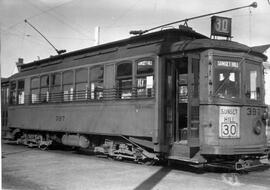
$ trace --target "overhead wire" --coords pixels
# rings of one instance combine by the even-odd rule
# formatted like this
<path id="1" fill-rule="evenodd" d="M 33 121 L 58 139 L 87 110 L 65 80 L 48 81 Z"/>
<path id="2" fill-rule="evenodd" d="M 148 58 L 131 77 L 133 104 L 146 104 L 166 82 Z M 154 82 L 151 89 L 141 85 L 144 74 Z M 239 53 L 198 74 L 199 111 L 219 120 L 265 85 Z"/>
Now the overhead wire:
<path id="1" fill-rule="evenodd" d="M 2 29 L 0 30 L 9 35 L 13 35 L 20 38 L 21 40 L 21 49 L 20 47 L 19 53 L 21 56 L 23 48 L 22 47 L 24 45 L 25 33 L 25 23 L 24 26 L 24 30 L 19 32 L 24 34 L 22 35 L 18 33 L 15 33 L 14 30 L 17 30 L 18 32 L 18 28 L 17 26 L 23 22 L 24 23 L 26 22 L 22 21 L 19 21 L 6 28 L 0 28 Z M 26 18 L 28 19 L 36 17 L 48 12 L 49 12 L 55 9 L 63 6 L 67 4 L 72 2 L 73 0 L 66 2 L 60 4 L 53 7 L 51 7 L 45 10 L 42 10 L 38 8 L 41 12 L 37 14 L 32 15 Z M 33 43 L 40 45 L 45 46 L 45 41 L 44 43 L 40 43 L 40 39 L 36 38 L 32 36 L 31 37 L 33 38 L 29 38 L 29 40 L 32 44 Z M 13 30 L 12 32 L 10 31 L 11 29 Z M 16 29 L 13 28 L 17 27 L 16 28 Z M 36 6 L 35 8 L 37 8 Z M 28 37 L 30 37 L 29 35 Z"/>
<path id="2" fill-rule="evenodd" d="M 252 19 L 251 21 L 252 17 L 252 12 L 250 7 L 249 10 L 249 47 L 251 44 L 251 38 L 252 32 L 251 23 Z"/>
<path id="3" fill-rule="evenodd" d="M 62 6 L 72 2 L 74 0 L 69 0 L 71 1 L 66 2 L 50 8 L 45 10 L 41 10 L 43 11 L 40 13 L 35 14 L 30 16 L 24 19 L 29 19 L 39 16 L 43 14 L 51 11 Z M 20 24 L 24 23 L 24 22 L 23 20 L 19 20 L 19 21 L 13 24 L 5 29 L 3 30 L 9 30 L 15 27 Z"/>
<path id="4" fill-rule="evenodd" d="M 68 23 L 64 20 L 58 17 L 59 13 L 58 13 L 57 17 L 55 14 L 57 13 L 53 14 L 52 15 L 52 11 L 48 12 L 47 10 L 46 14 L 51 16 L 57 20 L 59 20 L 57 21 L 67 26 L 74 31 L 78 33 L 79 33 L 84 36 L 89 37 L 89 36 L 77 28 L 82 28 L 80 27 L 75 27 L 72 25 Z M 32 6 L 40 10 L 41 11 L 45 11 L 41 9 L 41 8 L 34 4 L 29 0 L 26 1 Z M 47 5 L 43 3 L 44 6 L 48 6 Z M 64 17 L 63 15 L 60 16 Z"/>
<path id="5" fill-rule="evenodd" d="M 131 12 L 132 12 L 132 11 L 136 6 L 137 8 L 138 3 L 143 0 L 137 0 L 139 1 L 134 1 L 136 2 L 131 5 L 120 14 L 115 18 L 113 20 L 111 24 L 102 26 L 102 27 L 106 28 L 110 28 L 110 27 L 115 25 L 118 21 L 125 17 L 125 15 L 126 15 Z"/>
<path id="6" fill-rule="evenodd" d="M 17 26 L 21 24 L 24 21 L 19 21 L 14 24 L 11 25 L 6 28 L 1 28 L 1 32 L 2 31 L 8 35 L 13 35 L 19 38 L 20 38 L 20 47 L 19 54 L 21 55 L 24 48 L 23 48 L 26 35 L 25 30 L 25 23 L 23 31 L 19 31 L 18 27 Z M 66 2 L 60 4 L 53 7 L 51 7 L 45 10 L 41 9 L 32 3 L 33 2 L 27 1 L 29 2 L 28 4 L 32 6 L 41 11 L 40 13 L 29 16 L 27 19 L 31 19 L 47 13 L 48 14 L 52 16 L 53 16 L 53 15 L 49 13 L 57 8 L 61 7 L 67 4 L 72 2 L 73 0 Z M 28 41 L 29 41 L 36 44 L 41 45 L 45 47 L 45 42 L 43 43 L 39 43 L 42 41 L 38 38 L 35 38 L 35 36 L 31 35 Z M 60 22 L 66 25 L 67 25 L 75 31 L 83 35 L 88 37 L 88 36 L 78 30 L 71 25 L 67 23 L 59 18 L 55 16 L 53 17 L 55 18 Z M 16 65 L 14 63 L 14 67 L 15 67 L 11 72 L 14 73 L 15 68 L 16 69 Z M 16 30 L 20 32 L 18 33 L 19 32 L 14 32 L 14 30 L 17 31 Z M 13 30 L 11 33 L 11 29 Z M 22 32 L 22 36 L 21 34 Z M 70 39 L 72 39 L 71 37 Z M 46 46 L 47 48 L 47 45 Z"/>

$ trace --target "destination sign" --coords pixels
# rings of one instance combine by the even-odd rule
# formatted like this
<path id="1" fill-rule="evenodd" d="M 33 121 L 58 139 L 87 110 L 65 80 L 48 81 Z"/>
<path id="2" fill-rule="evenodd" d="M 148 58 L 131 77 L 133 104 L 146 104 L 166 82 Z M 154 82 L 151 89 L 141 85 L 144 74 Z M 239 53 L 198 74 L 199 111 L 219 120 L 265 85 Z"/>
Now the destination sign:
<path id="1" fill-rule="evenodd" d="M 239 62 L 232 61 L 228 61 L 218 60 L 217 62 L 217 66 L 231 67 L 235 68 L 239 68 Z"/>
<path id="2" fill-rule="evenodd" d="M 238 107 L 224 106 L 220 106 L 219 115 L 219 137 L 222 138 L 239 138 L 240 136 L 240 118 L 239 120 L 240 114 L 240 108 Z"/>

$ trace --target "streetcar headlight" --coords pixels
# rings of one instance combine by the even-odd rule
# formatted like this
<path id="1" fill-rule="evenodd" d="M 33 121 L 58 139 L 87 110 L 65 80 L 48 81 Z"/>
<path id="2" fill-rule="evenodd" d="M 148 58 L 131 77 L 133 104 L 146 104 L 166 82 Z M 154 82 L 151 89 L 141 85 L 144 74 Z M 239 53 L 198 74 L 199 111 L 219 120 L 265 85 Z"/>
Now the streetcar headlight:
<path id="1" fill-rule="evenodd" d="M 260 121 L 257 121 L 255 126 L 253 128 L 254 133 L 257 135 L 259 135 L 261 133 L 262 129 L 262 125 Z"/>

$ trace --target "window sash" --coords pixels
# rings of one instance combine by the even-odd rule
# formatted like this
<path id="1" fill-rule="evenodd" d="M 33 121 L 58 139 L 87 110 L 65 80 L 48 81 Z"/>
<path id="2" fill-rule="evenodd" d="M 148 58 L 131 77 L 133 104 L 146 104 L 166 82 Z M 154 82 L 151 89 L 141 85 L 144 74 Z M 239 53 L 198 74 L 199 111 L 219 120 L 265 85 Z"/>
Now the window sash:
<path id="1" fill-rule="evenodd" d="M 136 63 L 137 69 L 136 74 L 139 75 L 149 75 L 153 74 L 154 70 L 154 61 L 152 60 L 143 60 L 141 61 L 140 61 Z M 145 65 L 139 65 L 141 64 L 147 64 Z M 151 64 L 151 65 L 149 64 L 150 62 Z"/>
<path id="2" fill-rule="evenodd" d="M 101 66 L 97 66 L 90 68 L 90 80 L 91 82 L 96 81 L 103 80 L 104 76 L 104 67 L 103 65 Z"/>
<path id="3" fill-rule="evenodd" d="M 75 71 L 75 76 L 76 74 L 75 80 L 76 85 L 78 83 L 87 83 L 88 81 L 88 69 L 86 68 L 82 68 L 84 69 L 79 69 Z"/>
<path id="4" fill-rule="evenodd" d="M 132 63 L 122 63 L 117 65 L 116 74 L 117 78 L 124 77 L 132 76 Z"/>
<path id="5" fill-rule="evenodd" d="M 40 79 L 37 77 L 33 78 L 31 80 L 31 89 L 39 88 L 40 86 Z"/>

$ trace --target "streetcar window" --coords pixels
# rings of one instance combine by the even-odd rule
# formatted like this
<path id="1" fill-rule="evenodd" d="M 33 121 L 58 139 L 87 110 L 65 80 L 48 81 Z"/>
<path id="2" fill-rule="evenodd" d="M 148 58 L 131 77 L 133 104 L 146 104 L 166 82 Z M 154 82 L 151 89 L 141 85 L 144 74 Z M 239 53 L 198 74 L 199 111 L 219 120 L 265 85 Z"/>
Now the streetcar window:
<path id="1" fill-rule="evenodd" d="M 24 94 L 24 87 L 25 83 L 24 80 L 19 80 L 18 83 L 18 104 L 24 104 L 24 97 L 25 99 Z"/>
<path id="2" fill-rule="evenodd" d="M 132 94 L 132 63 L 122 63 L 117 65 L 117 70 L 116 81 L 118 93 L 119 98 L 123 99 L 127 99 L 131 98 Z"/>
<path id="3" fill-rule="evenodd" d="M 90 68 L 90 89 L 91 93 L 90 98 L 93 99 L 102 99 L 103 97 L 103 80 L 104 70 L 104 66 L 102 65 L 103 66 L 98 66 Z"/>
<path id="4" fill-rule="evenodd" d="M 83 100 L 87 99 L 88 82 L 88 70 L 87 68 L 83 68 L 81 69 L 77 69 L 75 74 L 76 74 L 75 80 L 76 84 L 75 83 L 76 95 L 76 100 Z"/>
<path id="5" fill-rule="evenodd" d="M 240 79 L 240 75 L 239 70 L 233 70 L 229 68 L 216 68 L 214 75 L 214 89 L 215 95 L 216 95 L 222 98 L 235 98 L 239 97 L 240 89 L 240 82 L 239 84 Z"/>
<path id="6" fill-rule="evenodd" d="M 39 90 L 40 86 L 40 81 L 39 77 L 35 77 L 31 79 L 31 103 L 39 103 L 39 98 L 40 88 Z"/>
<path id="7" fill-rule="evenodd" d="M 63 73 L 63 91 L 64 99 L 62 100 L 67 101 L 73 101 L 73 94 L 74 90 L 73 85 L 73 77 L 74 79 L 73 71 L 66 71 L 64 72 Z"/>
<path id="8" fill-rule="evenodd" d="M 153 72 L 154 72 L 153 61 L 151 60 L 145 60 L 137 62 L 136 67 L 137 65 L 136 85 L 137 83 L 137 96 L 140 97 L 149 97 L 153 96 L 154 75 Z"/>
<path id="9" fill-rule="evenodd" d="M 61 89 L 61 73 L 55 73 L 51 74 L 51 84 L 50 89 L 51 97 L 50 101 L 53 102 L 61 102 L 61 96 L 62 98 Z"/>
<path id="10" fill-rule="evenodd" d="M 16 104 L 17 95 L 16 92 L 16 81 L 12 81 L 10 84 L 10 104 L 12 105 Z"/>
<path id="11" fill-rule="evenodd" d="M 247 76 L 247 80 L 245 80 L 246 84 L 246 90 L 245 94 L 247 98 L 253 100 L 257 100 L 261 99 L 261 79 L 259 74 L 260 72 L 260 68 L 259 66 L 248 63 L 247 64 L 247 72 L 248 72 L 246 76 Z"/>
<path id="12" fill-rule="evenodd" d="M 255 101 L 258 97 L 259 99 L 260 94 L 258 93 L 260 92 L 258 87 L 257 89 L 257 71 L 250 71 L 250 99 L 255 99 Z"/>
<path id="13" fill-rule="evenodd" d="M 41 81 L 41 85 L 40 94 L 41 102 L 44 103 L 48 102 L 49 100 L 49 75 L 43 75 L 43 77 L 42 75 L 40 79 Z"/>

